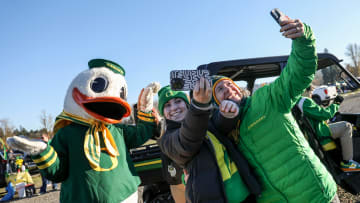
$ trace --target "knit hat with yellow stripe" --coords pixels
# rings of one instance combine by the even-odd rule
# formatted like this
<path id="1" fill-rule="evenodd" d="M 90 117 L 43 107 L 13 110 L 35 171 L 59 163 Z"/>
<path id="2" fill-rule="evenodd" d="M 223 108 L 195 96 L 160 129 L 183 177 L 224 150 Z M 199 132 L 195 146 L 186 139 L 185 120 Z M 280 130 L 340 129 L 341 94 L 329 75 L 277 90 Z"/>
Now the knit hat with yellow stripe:
<path id="1" fill-rule="evenodd" d="M 112 61 L 103 59 L 93 59 L 88 62 L 88 65 L 90 69 L 100 67 L 106 67 L 113 71 L 114 72 L 122 75 L 125 76 L 125 70 L 118 64 Z"/>
<path id="2" fill-rule="evenodd" d="M 218 99 L 216 97 L 215 91 L 216 87 L 221 81 L 226 80 L 227 80 L 231 82 L 238 88 L 239 88 L 240 91 L 245 91 L 237 85 L 232 79 L 224 76 L 218 75 L 212 75 L 211 77 L 213 86 L 212 89 L 212 96 L 213 94 L 212 100 L 213 104 L 218 106 L 220 103 Z"/>

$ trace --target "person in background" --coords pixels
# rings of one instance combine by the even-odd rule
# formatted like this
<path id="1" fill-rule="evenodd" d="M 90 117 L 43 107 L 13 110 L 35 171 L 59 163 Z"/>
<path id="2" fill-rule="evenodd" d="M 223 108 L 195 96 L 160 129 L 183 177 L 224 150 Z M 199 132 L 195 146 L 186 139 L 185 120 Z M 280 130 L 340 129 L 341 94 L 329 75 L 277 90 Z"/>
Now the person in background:
<path id="1" fill-rule="evenodd" d="M 240 112 L 238 120 L 241 124 L 236 126 L 237 132 L 237 146 L 247 159 L 260 179 L 262 186 L 262 194 L 257 198 L 257 202 L 271 203 L 280 202 L 340 202 L 336 193 L 337 187 L 333 178 L 309 145 L 291 113 L 291 109 L 295 106 L 301 95 L 313 80 L 317 65 L 317 56 L 315 46 L 315 38 L 310 27 L 300 21 L 288 18 L 280 19 L 282 36 L 292 39 L 292 49 L 286 65 L 279 76 L 275 81 L 256 90 L 250 97 L 246 97 L 241 89 L 230 78 L 224 77 L 214 78 L 213 89 L 213 97 L 218 106 L 225 100 L 231 100 L 239 104 Z"/>
<path id="2" fill-rule="evenodd" d="M 18 156 L 17 156 L 15 161 L 16 169 L 17 172 L 21 171 L 21 167 L 23 166 L 24 161 L 22 157 Z"/>
<path id="3" fill-rule="evenodd" d="M 47 188 L 47 184 L 51 181 L 48 181 L 42 173 L 40 173 L 41 175 L 42 181 L 42 185 L 40 189 L 40 194 L 42 194 L 46 193 Z M 45 143 L 49 143 L 51 140 L 49 142 L 49 138 L 48 134 L 44 133 L 41 136 L 41 141 L 42 139 Z M 58 187 L 57 183 L 52 182 L 52 189 L 54 190 L 58 190 Z"/>
<path id="4" fill-rule="evenodd" d="M 34 185 L 35 186 L 32 178 L 25 166 L 26 165 L 21 165 L 20 169 L 18 169 L 17 173 L 9 174 L 5 174 L 5 181 L 8 183 L 12 182 L 12 185 L 17 192 L 19 198 L 23 198 L 26 197 L 26 191 L 30 191 L 32 195 L 36 193 Z M 11 189 L 10 192 L 9 194 L 11 194 Z"/>
<path id="5" fill-rule="evenodd" d="M 15 190 L 12 182 L 9 182 L 6 188 L 6 192 L 7 192 L 0 200 L 0 202 L 6 202 L 12 200 L 15 194 Z"/>
<path id="6" fill-rule="evenodd" d="M 321 106 L 316 103 L 311 99 L 314 88 L 311 84 L 306 90 L 303 97 L 298 101 L 297 105 L 304 116 L 308 118 L 312 126 L 315 131 L 320 143 L 325 151 L 331 150 L 336 148 L 336 144 L 334 143 L 333 139 L 340 139 L 343 161 L 341 161 L 340 166 L 341 170 L 348 172 L 356 172 L 360 171 L 360 164 L 353 160 L 353 153 L 352 130 L 352 126 L 350 122 L 343 121 L 327 124 L 327 120 L 331 119 L 337 113 L 341 103 L 343 102 L 344 98 L 339 95 L 335 97 L 334 102 L 325 108 Z"/>
<path id="7" fill-rule="evenodd" d="M 16 167 L 14 153 L 12 149 L 9 149 L 7 155 L 8 153 L 8 162 L 7 166 L 8 170 L 6 170 L 10 173 L 16 172 Z"/>

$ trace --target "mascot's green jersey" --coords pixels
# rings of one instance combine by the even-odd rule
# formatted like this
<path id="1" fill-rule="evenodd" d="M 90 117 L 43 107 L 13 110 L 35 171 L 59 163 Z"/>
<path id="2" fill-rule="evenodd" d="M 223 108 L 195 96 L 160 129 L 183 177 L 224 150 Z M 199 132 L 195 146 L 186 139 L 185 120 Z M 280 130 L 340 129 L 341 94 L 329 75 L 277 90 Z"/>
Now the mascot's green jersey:
<path id="1" fill-rule="evenodd" d="M 101 152 L 99 166 L 95 171 L 90 164 L 83 146 L 86 138 L 85 134 L 89 128 L 88 126 L 73 123 L 59 130 L 54 137 L 47 149 L 38 156 L 32 157 L 38 166 L 43 174 L 49 179 L 56 182 L 62 182 L 60 200 L 62 202 L 120 202 L 125 199 L 137 190 L 140 180 L 136 173 L 128 152 L 129 149 L 136 147 L 142 144 L 151 137 L 155 129 L 155 123 L 139 120 L 138 124 L 135 126 L 116 124 L 118 125 L 108 125 L 107 128 L 112 135 L 118 149 L 119 156 L 114 158 L 107 153 L 104 142 L 100 139 Z M 89 147 L 90 154 L 95 153 L 95 148 Z"/>

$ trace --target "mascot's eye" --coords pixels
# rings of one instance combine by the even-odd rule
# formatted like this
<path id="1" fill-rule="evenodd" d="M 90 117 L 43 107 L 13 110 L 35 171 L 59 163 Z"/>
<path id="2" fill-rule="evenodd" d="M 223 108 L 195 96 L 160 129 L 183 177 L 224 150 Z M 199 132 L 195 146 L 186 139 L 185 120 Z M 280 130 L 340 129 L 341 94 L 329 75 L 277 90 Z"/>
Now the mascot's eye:
<path id="1" fill-rule="evenodd" d="M 95 92 L 98 93 L 102 92 L 107 89 L 108 84 L 108 80 L 107 82 L 106 78 L 100 77 L 98 77 L 94 79 L 90 84 L 91 89 Z"/>
<path id="2" fill-rule="evenodd" d="M 125 88 L 123 87 L 121 88 L 120 97 L 125 100 L 126 100 L 125 95 L 126 95 Z"/>

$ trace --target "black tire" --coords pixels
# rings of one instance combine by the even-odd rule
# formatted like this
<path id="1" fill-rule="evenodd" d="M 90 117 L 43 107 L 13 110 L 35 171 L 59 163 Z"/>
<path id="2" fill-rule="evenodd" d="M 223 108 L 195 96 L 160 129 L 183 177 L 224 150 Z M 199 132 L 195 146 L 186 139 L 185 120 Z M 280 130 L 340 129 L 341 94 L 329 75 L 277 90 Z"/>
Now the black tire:
<path id="1" fill-rule="evenodd" d="M 359 162 L 360 162 L 360 137 L 356 136 L 353 137 L 353 142 L 354 160 L 355 160 Z"/>

